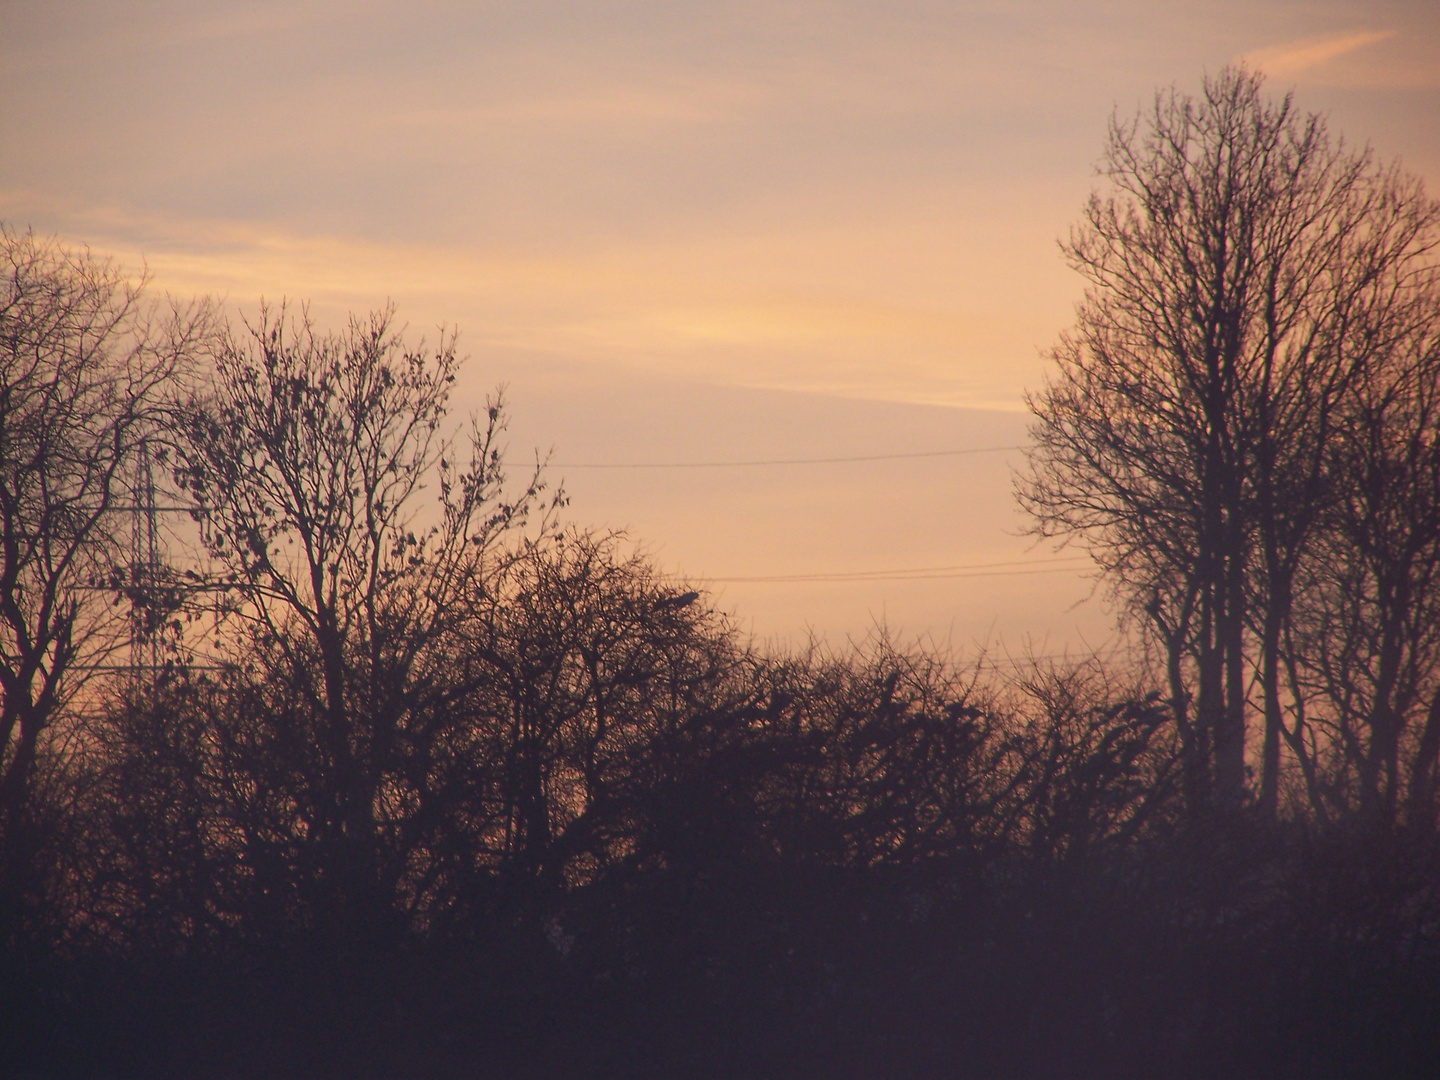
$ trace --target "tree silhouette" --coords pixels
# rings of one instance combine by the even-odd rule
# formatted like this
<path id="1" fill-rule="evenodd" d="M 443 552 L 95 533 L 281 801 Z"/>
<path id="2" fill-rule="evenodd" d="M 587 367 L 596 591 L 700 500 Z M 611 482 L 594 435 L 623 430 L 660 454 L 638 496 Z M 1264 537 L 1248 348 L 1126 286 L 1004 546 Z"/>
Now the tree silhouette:
<path id="1" fill-rule="evenodd" d="M 1059 371 L 1032 399 L 1034 448 L 1016 490 L 1039 535 L 1082 542 L 1102 567 L 1126 610 L 1151 632 L 1165 653 L 1172 711 L 1185 744 L 1190 801 L 1236 807 L 1247 792 L 1245 758 L 1251 674 L 1259 679 L 1263 722 L 1260 803 L 1272 815 L 1278 802 L 1283 738 L 1302 762 L 1310 756 L 1299 714 L 1283 706 L 1303 693 L 1282 683 L 1300 565 L 1313 550 L 1329 498 L 1358 478 L 1334 474 L 1332 448 L 1340 415 L 1389 342 L 1404 336 L 1417 307 L 1405 298 L 1433 287 L 1431 256 L 1440 237 L 1440 210 L 1417 181 L 1331 139 L 1320 117 L 1296 115 L 1289 98 L 1267 102 L 1259 74 L 1226 68 L 1193 99 L 1172 91 L 1159 96 L 1143 123 L 1113 121 L 1100 170 L 1111 191 L 1093 196 L 1064 251 L 1090 284 L 1075 325 L 1053 352 Z"/>
<path id="2" fill-rule="evenodd" d="M 211 312 L 205 305 L 166 308 L 144 303 L 141 290 L 108 261 L 0 225 L 0 545 L 0 843 L 19 842 L 47 730 L 93 670 L 126 641 L 129 622 L 118 592 L 126 591 L 128 471 L 141 444 L 161 427 L 170 383 L 206 347 L 212 330 Z M 26 856 L 12 851 L 5 861 L 10 870 L 25 868 Z"/>
<path id="3" fill-rule="evenodd" d="M 1287 653 L 1314 724 L 1326 734 L 1326 746 L 1299 755 L 1321 813 L 1357 807 L 1371 823 L 1395 824 L 1402 816 L 1413 825 L 1429 828 L 1436 822 L 1435 772 L 1440 746 L 1440 435 L 1440 312 L 1434 292 L 1409 298 L 1421 309 L 1407 314 L 1402 337 L 1371 340 L 1367 370 L 1337 414 L 1325 464 L 1335 483 L 1335 496 L 1325 504 L 1314 557 L 1302 563 L 1293 640 Z"/>
<path id="4" fill-rule="evenodd" d="M 386 310 L 352 322 L 344 333 L 325 335 L 281 308 L 222 342 L 212 380 L 188 407 L 177 475 L 192 496 L 218 584 L 228 590 L 230 619 L 217 640 L 232 653 L 231 695 L 216 715 L 243 761 L 230 763 L 278 796 L 256 804 L 282 817 L 253 821 L 249 836 L 288 838 L 311 868 L 304 878 L 333 917 L 356 919 L 355 929 L 392 918 L 405 895 L 416 834 L 427 815 L 427 755 L 445 740 L 436 728 L 454 714 L 438 706 L 455 690 L 444 669 L 454 627 L 485 589 L 500 538 L 524 525 L 543 488 L 538 470 L 515 500 L 506 500 L 499 442 L 505 415 L 497 397 L 462 442 L 442 429 L 459 360 L 452 334 L 432 350 L 405 345 Z M 427 482 L 439 488 L 428 508 L 420 500 Z"/>

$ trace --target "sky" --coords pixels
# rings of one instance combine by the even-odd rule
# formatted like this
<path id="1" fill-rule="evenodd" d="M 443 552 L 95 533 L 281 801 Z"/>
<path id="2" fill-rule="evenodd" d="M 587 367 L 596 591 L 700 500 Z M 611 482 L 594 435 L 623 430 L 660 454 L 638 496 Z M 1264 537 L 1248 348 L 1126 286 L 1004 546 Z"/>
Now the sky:
<path id="1" fill-rule="evenodd" d="M 51 2 L 0 0 L 0 220 L 113 255 L 162 293 L 213 296 L 252 316 L 261 300 L 304 302 L 323 326 L 392 302 L 414 337 L 457 326 L 468 361 L 456 405 L 464 413 L 504 384 L 516 473 L 539 452 L 571 498 L 566 514 L 579 526 L 622 530 L 663 568 L 708 588 L 742 628 L 769 642 L 797 644 L 813 633 L 837 644 L 886 626 L 895 636 L 1014 656 L 1110 648 L 1114 618 L 1078 553 L 1034 545 L 1010 493 L 1026 435 L 1025 395 L 1044 384 L 1047 349 L 1071 320 L 1083 287 L 1057 249 L 1097 182 L 1094 168 L 1111 115 L 1131 116 L 1166 86 L 1193 93 L 1204 75 L 1243 60 L 1349 140 L 1440 185 L 1440 15 L 1431 1 L 1054 0 L 1010 3 L 562 2 Z"/>

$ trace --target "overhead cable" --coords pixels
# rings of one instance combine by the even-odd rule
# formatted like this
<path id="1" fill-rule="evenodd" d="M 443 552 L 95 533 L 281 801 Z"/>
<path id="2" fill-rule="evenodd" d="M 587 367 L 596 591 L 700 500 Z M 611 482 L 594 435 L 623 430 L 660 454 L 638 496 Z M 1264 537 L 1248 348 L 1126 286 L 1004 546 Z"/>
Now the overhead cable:
<path id="1" fill-rule="evenodd" d="M 644 462 L 602 462 L 550 463 L 549 467 L 556 469 L 662 469 L 717 468 L 830 464 L 840 464 L 908 459 L 918 459 L 1002 452 L 1025 449 L 1019 445 L 868 455 L 804 458 L 790 458 L 718 461 Z"/>
<path id="2" fill-rule="evenodd" d="M 929 580 L 992 576 L 1007 576 L 1076 571 L 1091 565 L 1088 559 L 1069 557 L 1053 557 L 1044 559 L 956 565 L 840 572 L 826 572 L 761 575 L 704 576 L 701 581 L 717 583 L 809 583 Z"/>

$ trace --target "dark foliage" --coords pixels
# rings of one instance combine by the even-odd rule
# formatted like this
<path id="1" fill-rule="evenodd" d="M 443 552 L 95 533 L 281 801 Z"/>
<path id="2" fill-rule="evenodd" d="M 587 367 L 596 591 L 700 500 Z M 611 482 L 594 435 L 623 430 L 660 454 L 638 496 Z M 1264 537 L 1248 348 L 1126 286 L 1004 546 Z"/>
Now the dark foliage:
<path id="1" fill-rule="evenodd" d="M 704 606 L 660 607 L 675 619 L 658 639 L 597 642 L 576 628 L 621 625 L 625 609 L 675 596 L 608 545 L 574 537 L 519 576 L 529 591 L 544 571 L 566 581 L 572 618 L 584 582 L 591 618 L 564 624 L 555 612 L 489 640 L 494 663 L 577 661 L 532 708 L 552 727 L 544 752 L 543 811 L 525 807 L 528 780 L 514 781 L 517 729 L 505 721 L 538 683 L 493 677 L 470 722 L 490 737 L 470 743 L 447 815 L 416 844 L 446 883 L 421 894 L 375 852 L 374 877 L 393 888 L 359 926 L 352 902 L 326 889 L 324 862 L 278 808 L 302 803 L 303 770 L 251 747 L 227 762 L 216 742 L 242 689 L 232 683 L 176 685 L 159 699 L 118 707 L 86 816 L 88 865 L 68 869 L 91 888 L 63 940 L 21 962 L 31 995 L 7 1015 L 10 1058 L 39 1076 L 717 1076 L 1428 1076 L 1438 1062 L 1440 847 L 1430 835 L 1265 825 L 1245 816 L 1198 821 L 1183 813 L 1164 711 L 1091 666 L 1043 670 L 1005 686 L 879 641 L 855 656 L 760 657 L 744 650 Z M 607 690 L 618 746 L 596 735 L 593 701 Z M 545 836 L 507 834 L 507 822 L 526 814 L 549 822 Z M 623 685 L 643 655 L 647 677 Z"/>

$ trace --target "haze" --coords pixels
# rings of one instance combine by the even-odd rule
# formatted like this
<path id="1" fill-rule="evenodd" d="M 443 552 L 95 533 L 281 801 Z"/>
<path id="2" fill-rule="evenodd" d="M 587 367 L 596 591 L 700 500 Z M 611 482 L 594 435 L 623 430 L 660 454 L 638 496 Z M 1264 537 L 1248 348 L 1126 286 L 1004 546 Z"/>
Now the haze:
<path id="1" fill-rule="evenodd" d="M 393 300 L 415 334 L 458 324 L 469 361 L 460 412 L 503 381 L 512 407 L 511 457 L 520 472 L 538 449 L 572 497 L 568 515 L 579 525 L 624 529 L 666 569 L 711 585 L 744 627 L 781 642 L 817 632 L 837 642 L 884 624 L 901 635 L 1048 652 L 1106 643 L 1112 620 L 1078 562 L 1024 539 L 1008 482 L 1025 434 L 1024 394 L 1044 379 L 1044 350 L 1068 322 L 1081 287 L 1056 250 L 1090 190 L 1108 116 L 1133 114 L 1162 85 L 1195 90 L 1203 73 L 1242 59 L 1269 72 L 1274 93 L 1294 87 L 1300 109 L 1328 111 L 1332 128 L 1440 184 L 1440 22 L 1431 3 L 1197 3 L 1160 10 L 1151 3 L 632 4 L 44 3 L 11 0 L 0 9 L 0 218 L 148 267 L 157 291 L 218 295 L 243 314 L 261 298 L 306 300 L 322 324 Z M 716 463 L 864 457 L 883 460 L 724 466 Z M 890 457 L 955 450 L 985 451 L 954 456 Z"/>

